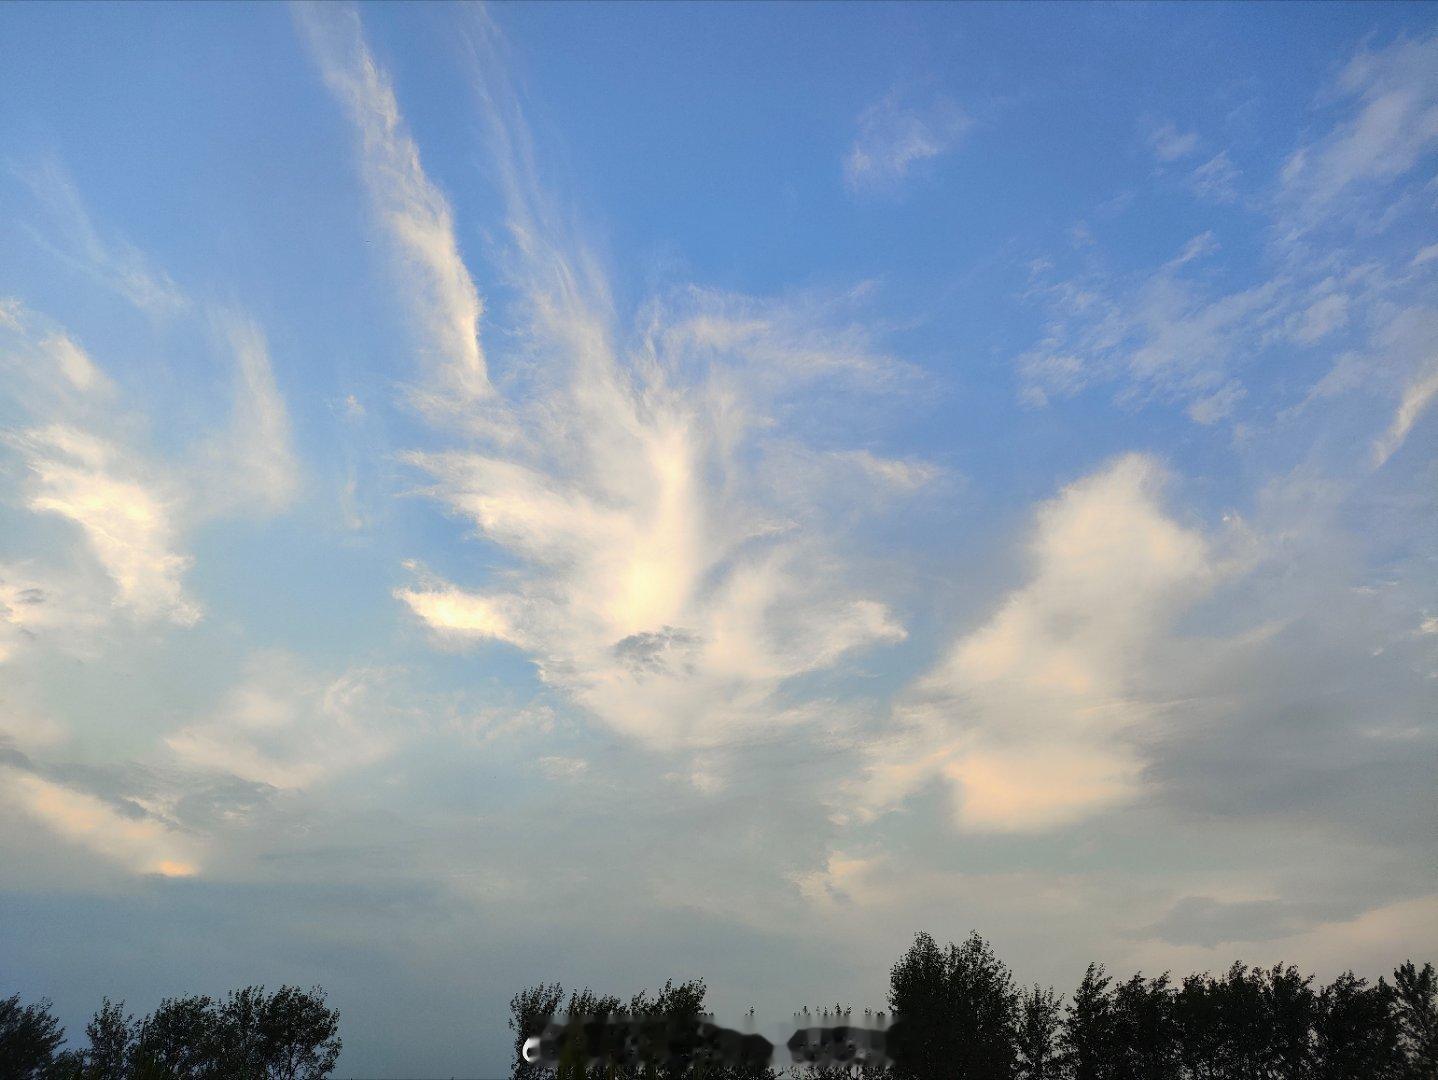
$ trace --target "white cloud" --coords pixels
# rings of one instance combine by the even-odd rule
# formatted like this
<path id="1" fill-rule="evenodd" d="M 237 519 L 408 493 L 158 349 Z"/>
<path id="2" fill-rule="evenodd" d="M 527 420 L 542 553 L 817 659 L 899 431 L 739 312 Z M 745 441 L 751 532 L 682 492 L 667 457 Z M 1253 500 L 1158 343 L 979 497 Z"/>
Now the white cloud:
<path id="1" fill-rule="evenodd" d="M 77 429 L 60 424 L 25 431 L 16 441 L 33 477 L 27 506 L 35 512 L 59 514 L 81 527 L 91 551 L 114 582 L 120 602 L 142 617 L 164 617 L 183 626 L 192 624 L 200 618 L 200 608 L 185 595 L 181 579 L 191 560 L 176 551 L 175 499 L 151 479 L 137 474 L 135 462 L 128 461 L 116 445 Z"/>
<path id="2" fill-rule="evenodd" d="M 1311 345 L 1347 323 L 1349 319 L 1350 300 L 1347 294 L 1336 292 L 1327 294 L 1316 300 L 1304 310 L 1298 318 L 1296 327 L 1293 333 L 1294 338 L 1301 343 Z"/>
<path id="3" fill-rule="evenodd" d="M 1245 397 L 1247 392 L 1237 380 L 1231 380 L 1215 392 L 1204 397 L 1195 399 L 1186 410 L 1188 416 L 1197 423 L 1206 425 L 1213 424 L 1231 415 L 1238 403 Z"/>
<path id="4" fill-rule="evenodd" d="M 43 639 L 73 651 L 82 645 L 84 636 L 103 622 L 102 614 L 86 602 L 87 590 L 72 580 L 63 580 L 31 565 L 0 563 L 0 664 L 10 660 L 24 644 Z"/>
<path id="5" fill-rule="evenodd" d="M 29 309 L 18 299 L 0 300 L 0 369 L 9 397 L 31 415 L 78 415 L 108 402 L 114 396 L 114 386 L 85 349 L 73 336 Z"/>
<path id="6" fill-rule="evenodd" d="M 555 755 L 546 755 L 538 758 L 538 764 L 543 775 L 550 780 L 573 780 L 583 775 L 588 770 L 588 763 L 582 759 Z"/>
<path id="7" fill-rule="evenodd" d="M 522 643 L 517 637 L 512 614 L 505 609 L 514 607 L 511 597 L 488 598 L 441 584 L 430 588 L 396 590 L 395 596 L 407 604 L 413 613 L 431 629 L 442 635 L 453 635 L 460 638 L 490 639 Z"/>
<path id="8" fill-rule="evenodd" d="M 1404 388 L 1401 399 L 1387 430 L 1374 444 L 1372 455 L 1375 467 L 1384 465 L 1403 443 L 1422 414 L 1438 395 L 1438 365 L 1417 377 Z"/>
<path id="9" fill-rule="evenodd" d="M 60 515 L 79 527 L 86 547 L 109 579 L 109 591 L 70 569 L 36 569 L 50 581 L 43 612 L 29 612 L 28 619 L 62 620 L 74 629 L 95 629 L 99 611 L 109 602 L 143 619 L 162 619 L 187 627 L 200 619 L 201 605 L 186 593 L 183 581 L 192 559 L 181 550 L 185 531 L 207 515 L 257 508 L 274 511 L 289 503 L 295 494 L 297 473 L 284 403 L 276 388 L 262 333 L 254 323 L 236 312 L 221 313 L 218 321 L 235 355 L 236 374 L 232 417 L 222 434 L 184 453 L 182 465 L 160 464 L 137 439 L 145 419 L 126 409 L 116 385 L 73 335 L 16 301 L 9 301 L 0 331 L 0 378 L 27 423 L 4 440 L 24 462 L 24 505 L 35 514 Z"/>
<path id="10" fill-rule="evenodd" d="M 221 335 L 234 356 L 235 371 L 231 418 L 227 430 L 207 445 L 205 459 L 209 474 L 196 481 L 197 493 L 208 512 L 219 513 L 256 509 L 273 513 L 287 508 L 299 492 L 299 469 L 293 446 L 287 407 L 277 387 L 263 330 L 252 319 L 238 312 L 225 311 L 215 316 Z"/>
<path id="11" fill-rule="evenodd" d="M 0 368 L 11 396 L 33 423 L 5 439 L 24 463 L 24 505 L 34 513 L 60 515 L 77 525 L 91 554 L 110 582 L 99 594 L 79 573 L 50 567 L 28 567 L 22 576 L 37 579 L 28 587 L 44 598 L 23 611 L 26 632 L 93 629 L 109 600 L 142 618 L 166 619 L 185 626 L 199 619 L 199 607 L 185 593 L 181 580 L 190 560 L 177 549 L 180 491 L 119 435 L 113 437 L 99 432 L 121 428 L 113 414 L 114 386 L 77 340 L 15 302 L 5 329 L 13 334 L 0 343 Z M 12 605 L 12 623 L 19 609 Z"/>
<path id="12" fill-rule="evenodd" d="M 183 767 L 233 776 L 282 789 L 307 788 L 383 758 L 396 743 L 393 721 L 399 711 L 385 695 L 386 671 L 358 667 L 328 681 L 305 672 L 288 656 L 270 651 L 251 661 L 249 678 L 233 691 L 212 717 L 182 727 L 165 738 L 166 745 Z"/>
<path id="13" fill-rule="evenodd" d="M 868 451 L 816 452 L 781 434 L 778 415 L 797 391 L 821 385 L 836 394 L 883 388 L 906 378 L 905 368 L 880 353 L 843 313 L 863 299 L 862 287 L 849 296 L 760 301 L 694 288 L 657 298 L 639 308 L 634 332 L 626 335 L 596 261 L 557 225 L 533 176 L 524 121 L 491 65 L 476 64 L 477 91 L 491 123 L 514 248 L 513 279 L 520 293 L 518 341 L 535 356 L 530 378 L 499 405 L 514 422 L 501 436 L 479 424 L 469 447 L 405 455 L 430 481 L 424 490 L 507 555 L 513 565 L 476 591 L 425 576 L 395 595 L 443 644 L 504 640 L 526 651 L 544 678 L 600 721 L 653 747 L 694 751 L 809 716 L 783 701 L 781 691 L 796 676 L 828 670 L 848 654 L 901 640 L 905 632 L 886 605 L 852 581 L 829 515 L 806 485 L 782 481 L 823 467 L 848 481 L 825 486 L 825 499 L 842 492 L 850 511 L 863 510 L 875 490 L 897 495 L 915 490 L 934 473 L 921 461 L 890 461 Z M 483 13 L 476 15 L 476 55 L 493 44 Z M 381 71 L 369 80 L 388 86 Z"/>
<path id="14" fill-rule="evenodd" d="M 1175 257 L 1126 288 L 1105 279 L 1064 281 L 1035 290 L 1050 300 L 1052 318 L 1040 343 L 1017 358 L 1020 379 L 1019 396 L 1025 403 L 1042 406 L 1055 397 L 1071 396 L 1097 383 L 1119 381 L 1121 400 L 1143 400 L 1154 397 L 1187 404 L 1193 419 L 1208 423 L 1226 415 L 1243 395 L 1233 369 L 1263 347 L 1274 325 L 1291 312 L 1295 301 L 1290 282 L 1279 277 L 1236 291 L 1211 297 L 1201 277 L 1185 273 L 1187 268 L 1217 247 L 1211 234 L 1205 233 L 1191 239 Z"/>
<path id="15" fill-rule="evenodd" d="M 865 450 L 851 451 L 834 451 L 833 456 L 842 466 L 849 466 L 879 481 L 885 486 L 901 492 L 913 491 L 933 481 L 941 475 L 941 470 L 931 463 L 918 460 L 904 460 L 882 457 Z"/>
<path id="16" fill-rule="evenodd" d="M 1321 139 L 1295 150 L 1282 169 L 1281 180 L 1286 195 L 1297 202 L 1308 223 L 1332 208 L 1333 203 L 1360 182 L 1389 182 L 1414 167 L 1421 157 L 1438 147 L 1438 39 L 1438 34 L 1424 38 L 1401 40 L 1385 48 L 1363 51 L 1351 60 L 1338 81 L 1336 95 L 1357 105 L 1355 114 L 1337 124 Z"/>
<path id="17" fill-rule="evenodd" d="M 1198 146 L 1199 138 L 1196 132 L 1181 132 L 1170 120 L 1154 128 L 1150 133 L 1149 140 L 1156 157 L 1162 162 L 1169 163 L 1192 154 Z"/>
<path id="18" fill-rule="evenodd" d="M 922 103 L 903 100 L 897 90 L 862 111 L 857 120 L 858 132 L 844 160 L 844 177 L 851 190 L 868 190 L 892 187 L 905 180 L 916 165 L 949 152 L 971 125 L 971 121 L 955 103 L 941 96 Z"/>
<path id="19" fill-rule="evenodd" d="M 155 316 L 174 316 L 189 307 L 189 300 L 164 271 L 153 266 L 141 252 L 123 239 L 102 237 L 68 173 L 57 160 L 47 159 L 30 168 L 19 170 L 19 174 L 50 213 L 61 233 L 63 247 L 51 249 L 66 260 L 80 267 L 142 311 Z"/>
<path id="20" fill-rule="evenodd" d="M 1190 186 L 1197 195 L 1222 203 L 1232 202 L 1237 198 L 1236 183 L 1241 174 L 1229 157 L 1227 151 L 1222 151 L 1193 170 L 1189 177 Z"/>
<path id="21" fill-rule="evenodd" d="M 1165 265 L 1165 269 L 1171 270 L 1218 251 L 1219 245 L 1212 231 L 1209 230 L 1190 239 L 1179 254 Z"/>
<path id="22" fill-rule="evenodd" d="M 361 169 L 373 201 L 376 218 L 392 242 L 404 265 L 403 280 L 412 291 L 412 303 L 447 391 L 479 399 L 491 391 L 479 333 L 482 304 L 460 252 L 448 199 L 423 171 L 419 151 L 402 118 L 391 83 L 365 45 L 357 11 L 338 5 L 303 4 L 295 7 L 296 18 L 307 37 L 328 87 L 345 108 L 361 142 Z"/>
<path id="23" fill-rule="evenodd" d="M 1028 831 L 1068 823 L 1131 798 L 1139 791 L 1141 762 L 1131 740 L 1152 714 L 1137 677 L 1176 615 L 1210 588 L 1218 573 L 1209 541 L 1166 516 L 1158 501 L 1165 474 L 1151 458 L 1132 454 L 1073 484 L 1040 509 L 1030 547 L 1034 570 L 1029 582 L 1010 593 L 986 624 L 958 639 L 939 664 L 915 684 L 895 707 L 896 736 L 878 748 L 860 800 L 870 813 L 893 806 L 936 777 L 953 786 L 955 818 L 964 828 L 988 831 Z"/>
<path id="24" fill-rule="evenodd" d="M 89 793 L 79 791 L 29 772 L 0 763 L 0 799 L 68 842 L 89 850 L 96 857 L 119 864 L 133 872 L 171 877 L 189 877 L 199 872 L 197 845 L 191 837 L 152 816 L 132 816 L 123 814 L 109 803 Z"/>
<path id="25" fill-rule="evenodd" d="M 103 388 L 108 381 L 81 347 L 64 334 L 58 334 L 41 341 L 40 349 L 52 358 L 56 366 L 67 382 L 80 392 L 90 392 Z"/>

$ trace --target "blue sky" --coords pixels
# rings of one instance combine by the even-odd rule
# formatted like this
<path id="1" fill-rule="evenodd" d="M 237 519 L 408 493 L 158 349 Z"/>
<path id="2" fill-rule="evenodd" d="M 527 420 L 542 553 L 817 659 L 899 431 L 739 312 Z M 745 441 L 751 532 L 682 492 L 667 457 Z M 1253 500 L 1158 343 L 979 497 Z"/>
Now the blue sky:
<path id="1" fill-rule="evenodd" d="M 915 931 L 987 934 L 1021 979 L 1072 987 L 1091 958 L 1121 970 L 1218 969 L 1236 958 L 1373 974 L 1438 950 L 1433 802 L 1438 678 L 1434 429 L 1438 386 L 1438 25 L 1425 5 L 511 5 L 502 6 L 10 5 L 0 15 L 0 965 L 13 991 L 52 997 L 73 1031 L 106 993 L 144 1011 L 168 993 L 323 982 L 345 1014 L 345 1075 L 502 1075 L 508 996 L 541 979 L 625 992 L 703 975 L 718 1010 L 783 1016 L 818 997 L 881 1005 L 887 968 Z"/>

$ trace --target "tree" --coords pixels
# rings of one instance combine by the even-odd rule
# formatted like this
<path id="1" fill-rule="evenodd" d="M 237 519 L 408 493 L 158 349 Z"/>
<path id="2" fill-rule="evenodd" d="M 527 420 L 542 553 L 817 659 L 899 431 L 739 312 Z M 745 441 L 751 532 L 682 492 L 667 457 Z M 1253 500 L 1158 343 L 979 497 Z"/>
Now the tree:
<path id="1" fill-rule="evenodd" d="M 956 1033 L 948 1022 L 948 973 L 944 953 L 929 933 L 919 932 L 909 949 L 891 969 L 888 1003 L 896 1018 L 888 1033 L 890 1052 L 896 1073 L 903 1080 L 936 1080 L 947 1075 L 957 1052 Z"/>
<path id="2" fill-rule="evenodd" d="M 262 999 L 259 1014 L 259 1040 L 264 1071 L 259 1074 L 269 1080 L 322 1080 L 334 1071 L 343 1043 L 338 1035 L 339 1011 L 326 1005 L 324 989 L 313 986 L 308 992 L 287 984 L 267 998 Z"/>
<path id="3" fill-rule="evenodd" d="M 1406 1080 L 1435 1080 L 1438 1076 L 1438 981 L 1432 964 L 1427 962 L 1419 972 L 1412 961 L 1408 961 L 1394 971 L 1395 1004 L 1399 1026 L 1401 1043 L 1406 1061 Z"/>
<path id="4" fill-rule="evenodd" d="M 1051 988 L 1044 990 L 1037 984 L 1019 994 L 1015 1036 L 1018 1080 L 1058 1080 L 1062 1076 L 1064 1063 L 1059 1041 L 1061 1026 L 1061 1004 Z"/>
<path id="5" fill-rule="evenodd" d="M 321 1080 L 332 1072 L 342 1048 L 338 1033 L 339 1011 L 327 1007 L 323 990 L 317 987 L 307 992 L 289 985 L 268 996 L 260 985 L 233 991 L 214 1011 L 214 1058 L 221 1075 L 246 1080 Z"/>
<path id="6" fill-rule="evenodd" d="M 134 1053 L 135 1072 L 141 1076 L 163 1077 L 167 1080 L 207 1080 L 217 1073 L 220 1050 L 216 1003 L 206 995 L 163 1000 L 155 1012 L 140 1022 Z"/>
<path id="7" fill-rule="evenodd" d="M 563 991 L 559 984 L 540 985 L 522 990 L 513 996 L 510 1003 L 511 1016 L 507 1026 L 514 1032 L 514 1059 L 511 1070 L 512 1080 L 535 1080 L 541 1069 L 541 1065 L 526 1060 L 523 1053 L 524 1044 L 529 1038 L 539 1036 L 558 1010 L 563 998 Z"/>
<path id="8" fill-rule="evenodd" d="M 1264 1029 L 1263 1080 L 1306 1080 L 1313 1072 L 1313 1030 L 1316 1020 L 1318 1005 L 1317 995 L 1312 988 L 1313 975 L 1304 976 L 1295 967 L 1278 964 L 1259 976 L 1262 1024 Z"/>
<path id="9" fill-rule="evenodd" d="M 1113 1075 L 1112 1064 L 1117 1040 L 1113 1003 L 1109 988 L 1111 981 L 1101 965 L 1090 964 L 1068 1007 L 1061 1043 L 1074 1080 L 1109 1080 Z"/>
<path id="10" fill-rule="evenodd" d="M 0 1000 L 0 1076 L 17 1080 L 38 1080 L 49 1075 L 54 1067 L 56 1050 L 64 1040 L 64 1030 L 50 1011 L 51 1003 L 46 999 L 21 1007 L 19 995 Z"/>
<path id="11" fill-rule="evenodd" d="M 1007 1080 L 1014 1075 L 1016 1060 L 1013 1019 L 1017 998 L 1009 971 L 981 936 L 972 932 L 961 947 L 953 944 L 941 951 L 931 936 L 922 932 L 892 970 L 889 1005 L 899 1018 L 888 1035 L 899 1074 L 913 1080 Z"/>
<path id="12" fill-rule="evenodd" d="M 1403 1075 L 1404 1064 L 1393 991 L 1382 979 L 1373 988 L 1350 971 L 1341 975 L 1319 994 L 1316 1029 L 1316 1080 L 1395 1080 Z"/>
<path id="13" fill-rule="evenodd" d="M 1179 1039 L 1179 1058 L 1185 1074 L 1193 1080 L 1217 1080 L 1226 1075 L 1225 1035 L 1215 982 L 1209 974 L 1205 973 L 1186 976 L 1177 992 L 1175 1005 Z"/>
<path id="14" fill-rule="evenodd" d="M 776 1075 L 768 1066 L 744 1065 L 712 1060 L 700 1038 L 700 1026 L 707 1016 L 703 1008 L 707 990 L 702 978 L 676 983 L 669 979 L 654 998 L 645 990 L 633 995 L 626 1006 L 617 996 L 597 994 L 589 989 L 571 992 L 564 1013 L 577 1024 L 567 1032 L 555 1073 L 556 1080 L 673 1080 L 685 1075 L 701 1080 L 775 1080 Z M 566 997 L 560 984 L 541 984 L 523 990 L 511 998 L 509 1028 L 514 1034 L 514 1057 L 511 1080 L 535 1080 L 549 1067 L 523 1059 L 523 1045 L 530 1037 L 539 1036 L 560 1011 Z M 614 1041 L 619 1030 L 611 1023 L 622 1018 L 651 1026 L 656 1043 L 643 1063 L 634 1061 L 627 1048 Z M 666 1060 L 672 1050 L 678 1060 Z M 665 1058 L 658 1065 L 652 1058 Z"/>
<path id="15" fill-rule="evenodd" d="M 1115 988 L 1112 998 L 1113 1033 L 1115 1043 L 1112 1064 L 1113 1076 L 1118 1080 L 1177 1080 L 1180 1066 L 1179 1031 L 1176 1017 L 1175 996 L 1166 973 L 1155 979 L 1147 980 L 1139 973 Z"/>
<path id="16" fill-rule="evenodd" d="M 85 1080 L 129 1080 L 137 1033 L 134 1017 L 124 1013 L 124 1002 L 114 1003 L 106 998 L 85 1029 L 90 1045 L 83 1055 Z"/>

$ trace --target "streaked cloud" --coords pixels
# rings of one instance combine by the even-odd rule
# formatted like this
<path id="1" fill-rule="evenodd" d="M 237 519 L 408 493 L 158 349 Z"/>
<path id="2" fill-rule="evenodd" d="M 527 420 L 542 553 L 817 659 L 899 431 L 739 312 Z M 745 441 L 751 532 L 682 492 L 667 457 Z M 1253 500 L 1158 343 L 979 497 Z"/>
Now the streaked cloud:
<path id="1" fill-rule="evenodd" d="M 124 393 L 74 334 L 15 298 L 4 302 L 0 331 L 0 375 L 16 410 L 5 442 L 23 464 L 23 505 L 34 514 L 64 518 L 77 527 L 84 546 L 110 583 L 99 592 L 83 572 L 55 565 L 30 568 L 48 581 L 43 601 L 25 614 L 29 635 L 39 624 L 68 628 L 77 642 L 105 621 L 100 615 L 107 609 L 187 627 L 199 621 L 203 607 L 185 588 L 184 579 L 193 559 L 184 551 L 186 534 L 199 522 L 216 514 L 274 513 L 292 503 L 299 477 L 286 406 L 277 389 L 262 330 L 239 310 L 216 311 L 212 320 L 233 354 L 235 374 L 230 421 L 178 464 L 163 463 L 144 437 L 147 402 Z M 129 297 L 151 314 L 170 317 L 205 312 L 129 244 L 122 260 L 100 243 L 83 200 L 58 163 L 51 161 L 40 174 L 55 194 L 99 269 L 109 273 L 123 265 L 132 271 L 122 281 Z M 12 606 L 12 629 L 19 618 Z"/>
<path id="2" fill-rule="evenodd" d="M 184 312 L 190 305 L 188 297 L 163 270 L 158 268 L 135 246 L 118 236 L 102 237 L 69 173 L 57 159 L 49 157 L 16 171 L 45 210 L 55 233 L 54 241 L 41 230 L 32 230 L 39 240 L 71 264 L 78 267 L 146 313 L 158 317 L 171 317 Z"/>
<path id="3" fill-rule="evenodd" d="M 1279 177 L 1285 196 L 1297 204 L 1296 228 L 1309 228 L 1319 215 L 1334 212 L 1336 201 L 1349 194 L 1354 185 L 1390 182 L 1407 172 L 1438 145 L 1438 36 L 1431 35 L 1399 40 L 1385 47 L 1363 49 L 1344 67 L 1331 94 L 1351 111 L 1321 137 L 1296 149 L 1285 162 Z"/>
<path id="4" fill-rule="evenodd" d="M 380 759 L 395 745 L 395 707 L 383 697 L 388 671 L 356 668 L 330 680 L 312 675 L 285 653 L 268 652 L 251 659 L 249 677 L 231 692 L 211 718 L 185 725 L 165 737 L 165 746 L 186 769 L 220 774 L 280 789 L 307 788 Z"/>
<path id="5" fill-rule="evenodd" d="M 1199 135 L 1195 132 L 1182 132 L 1171 120 L 1157 125 L 1150 131 L 1149 141 L 1155 155 L 1160 162 L 1169 163 L 1188 156 L 1194 153 L 1199 143 Z"/>
<path id="6" fill-rule="evenodd" d="M 0 762 L 0 800 L 37 822 L 62 839 L 87 851 L 95 859 L 114 862 L 136 873 L 188 878 L 199 871 L 194 841 L 177 830 L 149 816 L 123 814 L 104 800 Z"/>
<path id="7" fill-rule="evenodd" d="M 278 390 L 264 332 L 252 318 L 235 311 L 221 311 L 215 317 L 219 333 L 234 356 L 234 379 L 229 427 L 207 445 L 206 463 L 211 474 L 200 482 L 209 513 L 277 513 L 291 506 L 300 489 L 300 470 L 293 445 L 288 407 Z"/>
<path id="8" fill-rule="evenodd" d="M 843 161 L 845 182 L 853 192 L 890 189 L 904 182 L 921 163 L 937 158 L 951 150 L 971 126 L 972 121 L 956 103 L 943 96 L 920 98 L 895 90 L 862 111 L 857 118 L 857 134 Z"/>
<path id="9" fill-rule="evenodd" d="M 1225 150 L 1210 158 L 1190 173 L 1189 184 L 1198 196 L 1220 203 L 1231 203 L 1237 199 L 1237 182 L 1242 173 L 1234 164 Z"/>
<path id="10" fill-rule="evenodd" d="M 144 618 L 161 617 L 186 626 L 200 619 L 200 607 L 185 594 L 181 579 L 191 560 L 176 550 L 175 496 L 147 476 L 112 443 L 72 427 L 58 424 L 24 431 L 15 441 L 32 475 L 28 506 L 32 511 L 63 516 L 81 528 L 90 550 L 117 586 L 118 601 Z"/>
<path id="11" fill-rule="evenodd" d="M 1382 466 L 1401 446 L 1421 416 L 1438 396 L 1438 366 L 1435 366 L 1404 388 L 1401 399 L 1388 428 L 1375 443 L 1373 449 L 1373 459 L 1375 466 Z"/>
<path id="12" fill-rule="evenodd" d="M 480 336 L 481 301 L 460 251 L 449 201 L 423 170 L 419 151 L 402 118 L 389 77 L 372 56 L 364 40 L 358 12 L 340 5 L 301 4 L 292 8 L 331 91 L 344 108 L 360 142 L 360 169 L 372 198 L 375 216 L 398 256 L 401 280 L 425 337 L 431 361 L 446 390 L 479 399 L 491 392 Z"/>
<path id="13" fill-rule="evenodd" d="M 764 301 L 694 288 L 655 298 L 643 304 L 628 335 L 595 261 L 572 235 L 552 229 L 543 193 L 520 183 L 528 163 L 514 148 L 528 145 L 527 129 L 507 90 L 478 73 L 475 82 L 490 119 L 501 174 L 513 178 L 508 217 L 516 240 L 514 278 L 523 291 L 524 342 L 547 358 L 546 378 L 504 402 L 523 437 L 495 440 L 489 449 L 412 452 L 405 458 L 430 479 L 425 491 L 515 560 L 515 569 L 483 590 L 427 578 L 395 594 L 444 642 L 502 640 L 524 649 L 544 679 L 606 725 L 650 745 L 671 750 L 699 749 L 807 716 L 780 701 L 780 690 L 795 677 L 829 669 L 847 655 L 904 640 L 905 631 L 886 604 L 853 585 L 818 505 L 796 485 L 776 490 L 773 478 L 820 460 L 794 440 L 770 436 L 775 408 L 802 388 L 903 382 L 903 367 L 872 348 L 865 334 L 833 316 L 863 297 Z M 933 473 L 921 462 L 886 462 L 870 453 L 828 456 L 827 467 L 848 474 L 851 505 L 871 490 L 912 491 Z M 477 51 L 492 47 L 482 18 L 475 27 Z"/>

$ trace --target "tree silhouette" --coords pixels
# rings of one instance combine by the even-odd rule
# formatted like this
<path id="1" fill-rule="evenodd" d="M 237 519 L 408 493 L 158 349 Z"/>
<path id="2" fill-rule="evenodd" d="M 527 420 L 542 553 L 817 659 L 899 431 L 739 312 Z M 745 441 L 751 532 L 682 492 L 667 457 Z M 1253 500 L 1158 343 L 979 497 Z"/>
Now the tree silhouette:
<path id="1" fill-rule="evenodd" d="M 339 1012 L 327 1006 L 321 988 L 304 991 L 288 985 L 269 995 L 260 986 L 234 991 L 221 1003 L 207 997 L 167 998 L 153 1013 L 138 1021 L 125 1011 L 124 1003 L 105 999 L 86 1027 L 87 1047 L 56 1053 L 64 1032 L 48 1013 L 48 1002 L 20 1010 L 17 997 L 0 1002 L 0 1078 L 60 1080 L 322 1080 L 333 1071 L 340 1052 Z"/>
<path id="2" fill-rule="evenodd" d="M 50 1003 L 46 998 L 27 1006 L 21 1006 L 19 995 L 0 1000 L 0 1076 L 22 1080 L 31 1080 L 47 1076 L 52 1066 L 56 1050 L 64 1040 L 64 1030 L 50 1011 Z"/>
<path id="3" fill-rule="evenodd" d="M 1261 1065 L 1266 1071 L 1263 1075 L 1279 1080 L 1305 1080 L 1313 1071 L 1313 1046 L 1311 1033 L 1317 1016 L 1318 1000 L 1312 987 L 1313 977 L 1302 975 L 1295 967 L 1278 964 L 1258 976 L 1261 1003 L 1260 1022 L 1263 1028 Z"/>
<path id="4" fill-rule="evenodd" d="M 1059 1042 L 1062 1023 L 1061 1004 L 1051 988 L 1042 990 L 1037 983 L 1019 994 L 1015 1036 L 1017 1066 L 1015 1076 L 1020 1080 L 1061 1080 L 1065 1073 L 1065 1061 Z"/>
<path id="5" fill-rule="evenodd" d="M 153 1013 L 140 1022 L 133 1053 L 137 1074 L 165 1077 L 169 1080 L 201 1080 L 214 1072 L 219 1052 L 215 1010 L 216 1004 L 209 996 L 165 999 Z"/>
<path id="6" fill-rule="evenodd" d="M 85 1029 L 90 1044 L 83 1057 L 85 1080 L 129 1080 L 136 1038 L 136 1028 L 133 1016 L 124 1013 L 124 1002 L 114 1003 L 106 998 Z"/>
<path id="7" fill-rule="evenodd" d="M 539 1063 L 526 1061 L 523 1052 L 524 1043 L 530 1038 L 539 1036 L 558 1010 L 563 999 L 563 990 L 558 984 L 540 985 L 522 990 L 513 996 L 510 1003 L 511 1015 L 507 1026 L 514 1032 L 514 1055 L 511 1071 L 512 1080 L 534 1080 L 543 1069 Z"/>
<path id="8" fill-rule="evenodd" d="M 978 933 L 971 933 L 962 946 L 951 944 L 941 951 L 931 936 L 922 932 L 892 970 L 889 1005 L 899 1018 L 888 1034 L 898 1075 L 916 1080 L 1006 1080 L 1013 1076 L 1016 1060 L 1014 1017 L 1018 997 L 1007 967 L 996 958 L 990 945 Z"/>
<path id="9" fill-rule="evenodd" d="M 1180 1065 L 1180 1045 L 1175 995 L 1166 974 L 1147 981 L 1139 972 L 1127 981 L 1116 986 L 1112 996 L 1112 1033 L 1115 1043 L 1111 1071 L 1114 1080 L 1178 1080 Z"/>
<path id="10" fill-rule="evenodd" d="M 599 995 L 588 989 L 572 992 L 564 1009 L 564 991 L 560 984 L 542 984 L 522 990 L 511 999 L 509 1027 L 514 1033 L 514 1057 L 511 1069 L 511 1080 L 533 1080 L 551 1067 L 523 1059 L 524 1041 L 543 1032 L 547 1024 L 561 1015 L 589 1021 L 566 1034 L 559 1059 L 553 1068 L 556 1080 L 675 1080 L 687 1076 L 699 1080 L 774 1080 L 776 1073 L 765 1065 L 737 1063 L 715 1058 L 699 1039 L 699 1025 L 706 1017 L 704 1006 L 707 989 L 702 978 L 677 983 L 669 979 L 653 998 L 646 990 L 633 995 L 627 1004 L 614 995 Z M 650 1056 L 639 1062 L 629 1047 L 615 1044 L 616 1027 L 603 1022 L 622 1018 L 650 1025 L 659 1045 L 649 1049 L 665 1055 L 672 1051 L 676 1059 L 655 1063 Z"/>
<path id="11" fill-rule="evenodd" d="M 1399 1080 L 1407 1070 L 1403 1054 L 1393 990 L 1382 980 L 1372 987 L 1349 971 L 1341 975 L 1320 993 L 1315 1028 L 1316 1080 Z"/>
<path id="12" fill-rule="evenodd" d="M 1061 1042 L 1072 1080 L 1112 1080 L 1112 1066 L 1117 1040 L 1113 1003 L 1109 990 L 1111 981 L 1101 965 L 1090 964 L 1068 1007 Z"/>
<path id="13" fill-rule="evenodd" d="M 1406 1080 L 1432 1080 L 1438 1076 L 1438 979 L 1431 963 L 1426 963 L 1420 972 L 1410 960 L 1394 970 L 1395 1003 L 1402 1047 L 1408 1064 Z"/>

